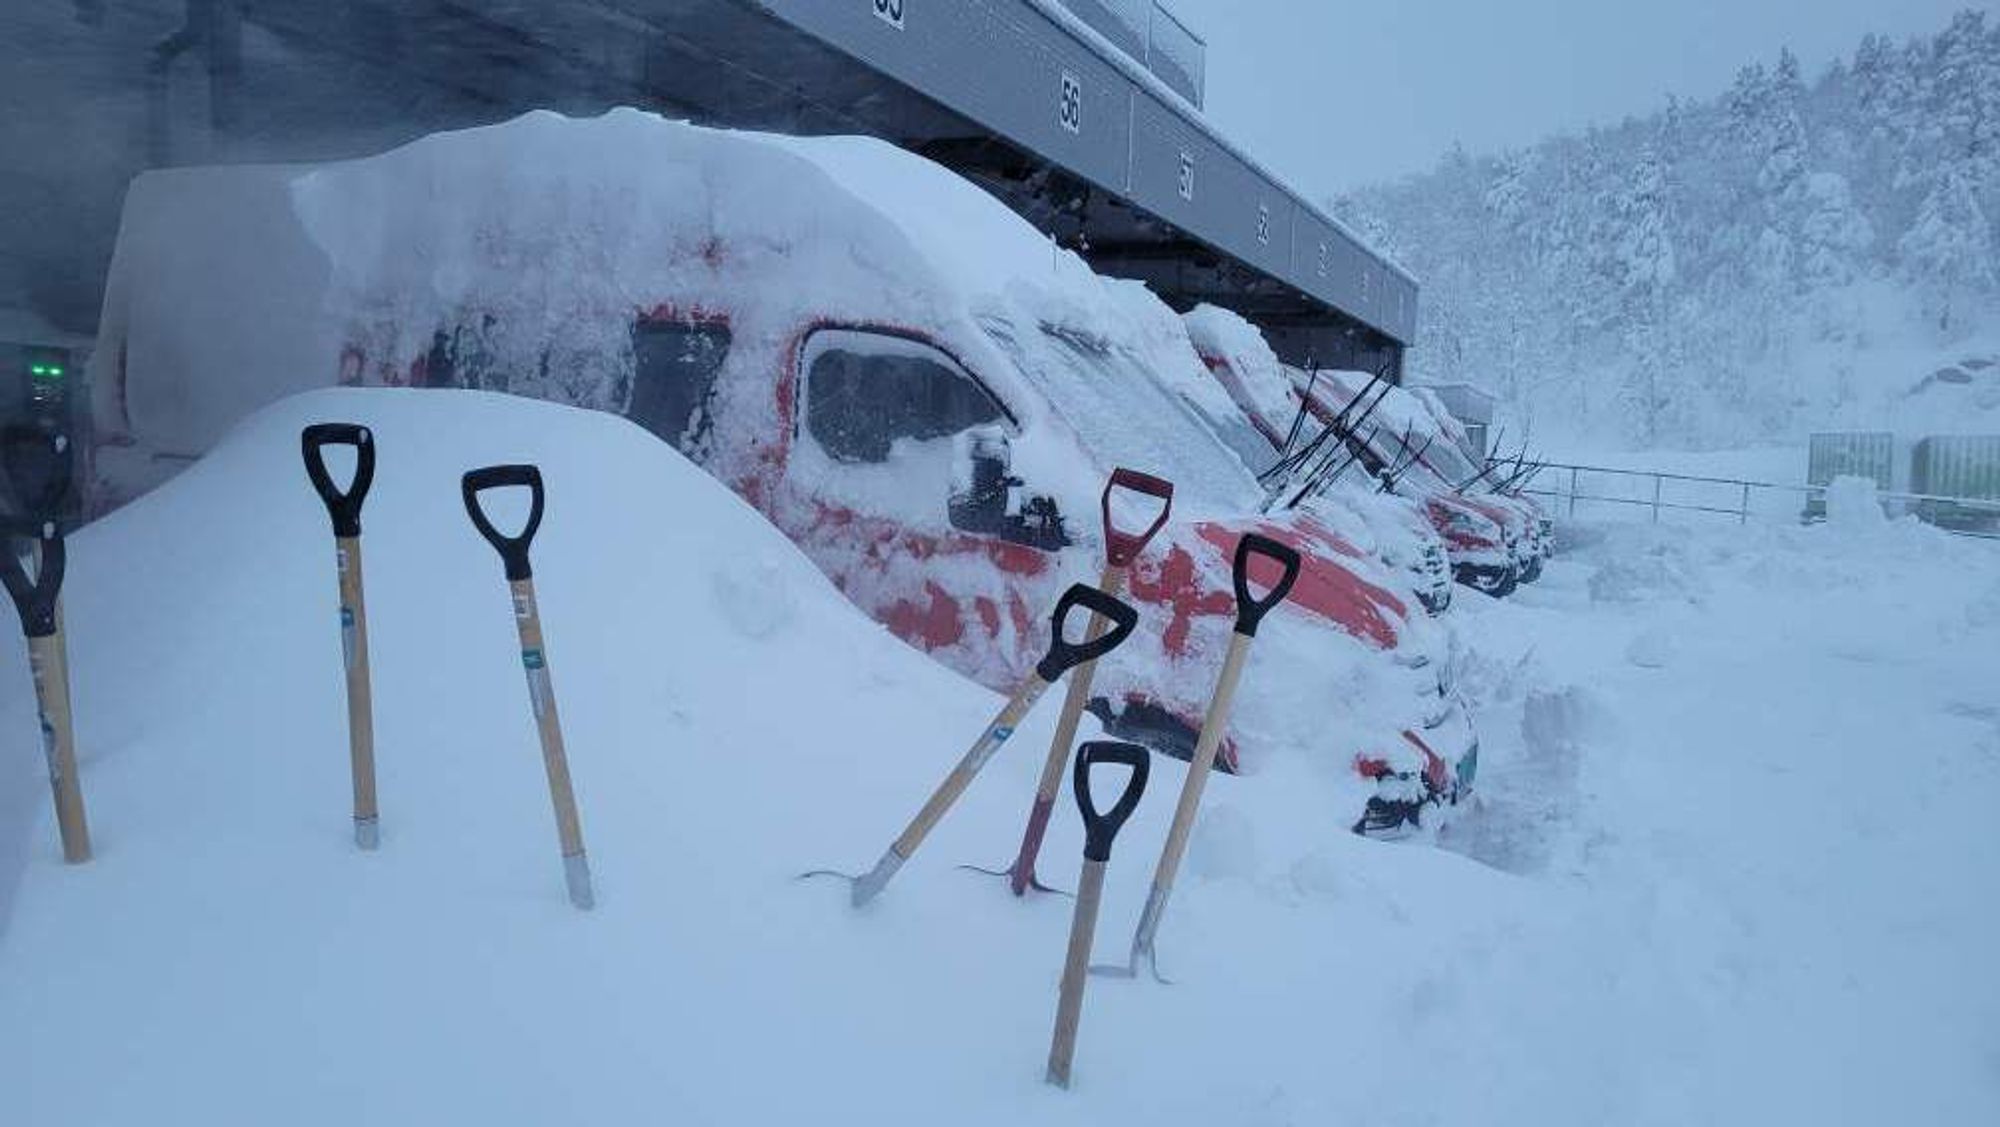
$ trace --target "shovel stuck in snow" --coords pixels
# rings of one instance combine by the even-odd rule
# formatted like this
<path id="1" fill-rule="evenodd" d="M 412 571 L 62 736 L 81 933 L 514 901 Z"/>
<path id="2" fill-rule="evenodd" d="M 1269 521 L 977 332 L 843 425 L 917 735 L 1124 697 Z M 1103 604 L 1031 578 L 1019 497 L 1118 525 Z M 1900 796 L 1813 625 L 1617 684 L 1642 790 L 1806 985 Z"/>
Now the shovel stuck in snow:
<path id="1" fill-rule="evenodd" d="M 1101 590 L 1114 597 L 1122 595 L 1130 565 L 1165 524 L 1172 509 L 1173 485 L 1161 478 L 1122 468 L 1115 470 L 1104 491 L 1101 504 L 1107 563 L 1099 585 Z M 1054 891 L 1036 879 L 1035 866 L 1080 721 L 1090 697 L 1096 663 L 1094 659 L 1083 662 L 1070 671 L 1066 696 L 1030 811 L 1017 857 L 1006 871 L 969 866 L 975 871 L 1008 878 L 1013 895 L 1024 896 L 1030 887 L 1042 891 Z M 1113 494 L 1121 488 L 1161 501 L 1156 518 L 1140 533 L 1121 532 L 1115 527 L 1112 512 Z M 1110 624 L 1104 617 L 1093 615 L 1086 637 L 1088 641 L 1100 637 Z"/>
<path id="2" fill-rule="evenodd" d="M 500 553 L 510 587 L 532 707 L 536 716 L 550 792 L 556 818 L 569 898 L 575 907 L 588 910 L 594 906 L 594 894 L 541 631 L 528 551 L 543 516 L 544 488 L 538 468 L 531 465 L 504 465 L 468 472 L 462 479 L 462 495 L 467 512 L 478 531 Z M 492 524 L 481 507 L 478 494 L 499 487 L 525 487 L 530 490 L 530 512 L 521 533 L 513 537 L 504 536 Z"/>
<path id="3" fill-rule="evenodd" d="M 1149 757 L 1145 748 L 1131 743 L 1093 741 L 1080 747 L 1074 768 L 1074 790 L 1085 828 L 1084 856 L 1060 989 L 1058 1010 L 1046 1076 L 1047 1082 L 1067 1089 L 1069 1085 L 1086 981 L 1106 869 L 1116 835 L 1138 805 L 1148 779 Z M 1090 770 L 1099 763 L 1126 765 L 1131 769 L 1123 793 L 1110 810 L 1099 813 L 1091 794 Z"/>
<path id="4" fill-rule="evenodd" d="M 1142 957 L 1156 978 L 1160 979 L 1153 944 L 1182 859 L 1206 783 L 1227 724 L 1237 686 L 1253 640 L 1264 617 L 1285 599 L 1298 577 L 1302 561 L 1295 550 L 1266 536 L 1250 533 L 1239 540 L 1232 565 L 1238 617 L 1179 797 L 1178 804 L 1134 938 L 1128 965 L 1091 968 L 1098 973 L 1119 977 L 1135 977 Z M 1255 555 L 1277 562 L 1282 572 L 1261 598 L 1252 596 L 1248 566 Z"/>
<path id="5" fill-rule="evenodd" d="M 336 544 L 341 635 L 347 695 L 355 843 L 362 850 L 375 850 L 380 842 L 372 722 L 372 700 L 362 563 L 360 514 L 375 471 L 375 448 L 371 431 L 355 424 L 318 424 L 305 427 L 301 434 L 302 455 L 309 480 L 327 508 Z M 335 485 L 324 461 L 324 446 L 346 445 L 355 449 L 355 468 L 347 490 L 341 491 Z"/>
<path id="6" fill-rule="evenodd" d="M 9 523 L 7 544 L 0 552 L 0 577 L 15 604 L 28 647 L 30 666 L 37 694 L 39 722 L 65 862 L 75 864 L 90 861 L 92 852 L 74 745 L 66 645 L 63 638 L 60 593 L 66 566 L 66 547 L 56 516 L 70 485 L 73 454 L 66 435 L 48 435 L 32 427 L 12 427 L 0 436 L 0 453 L 19 511 Z M 32 578 L 16 551 L 15 536 L 31 538 Z"/>
<path id="7" fill-rule="evenodd" d="M 1052 614 L 1052 633 L 1049 650 L 870 872 L 858 877 L 821 869 L 802 876 L 836 876 L 852 881 L 851 903 L 858 908 L 878 895 L 939 822 L 1044 693 L 1071 668 L 1109 654 L 1129 636 L 1137 621 L 1137 612 L 1122 600 L 1081 583 L 1066 590 Z M 1064 628 L 1071 612 L 1084 607 L 1112 624 L 1106 632 L 1077 644 L 1067 641 Z"/>

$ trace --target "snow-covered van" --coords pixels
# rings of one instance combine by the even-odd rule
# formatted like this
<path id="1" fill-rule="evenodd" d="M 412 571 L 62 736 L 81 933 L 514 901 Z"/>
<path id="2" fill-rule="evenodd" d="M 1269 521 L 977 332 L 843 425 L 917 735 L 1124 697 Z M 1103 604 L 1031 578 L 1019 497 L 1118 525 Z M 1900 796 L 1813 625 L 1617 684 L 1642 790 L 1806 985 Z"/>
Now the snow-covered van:
<path id="1" fill-rule="evenodd" d="M 1467 586 L 1502 598 L 1512 593 L 1520 582 L 1531 550 L 1527 521 L 1520 510 L 1488 494 L 1467 493 L 1459 488 L 1478 474 L 1455 445 L 1441 435 L 1425 406 L 1405 389 L 1374 384 L 1366 373 L 1332 370 L 1307 373 L 1288 368 L 1289 377 L 1318 421 L 1324 424 L 1368 390 L 1367 401 L 1355 414 L 1368 413 L 1348 444 L 1361 475 L 1372 480 L 1391 473 L 1395 492 L 1419 504 L 1448 547 L 1454 578 Z"/>
<path id="2" fill-rule="evenodd" d="M 1183 316 L 1189 335 L 1205 368 L 1238 410 L 1240 437 L 1230 445 L 1250 448 L 1245 463 L 1258 472 L 1270 468 L 1287 448 L 1305 439 L 1304 400 L 1260 331 L 1238 313 L 1202 304 Z M 1372 483 L 1345 476 L 1332 490 L 1310 502 L 1313 512 L 1339 525 L 1356 543 L 1367 543 L 1390 568 L 1405 579 L 1415 597 L 1432 614 L 1441 614 L 1450 606 L 1452 579 L 1446 546 L 1417 503 L 1380 491 Z M 1363 527 L 1358 533 L 1342 520 L 1358 521 Z"/>
<path id="3" fill-rule="evenodd" d="M 1234 618 L 1229 559 L 1241 534 L 1256 530 L 1297 547 L 1307 564 L 1285 608 L 1267 622 L 1236 708 L 1226 766 L 1290 746 L 1353 763 L 1342 801 L 1372 829 L 1398 829 L 1463 792 L 1477 764 L 1472 724 L 1444 681 L 1449 647 L 1377 562 L 1312 515 L 1260 518 L 1257 481 L 1171 389 L 1208 383 L 1179 318 L 1139 283 L 1102 279 L 975 186 L 894 146 L 858 137 L 804 139 L 704 129 L 625 109 L 584 121 L 538 112 L 498 126 L 437 135 L 376 157 L 308 167 L 185 169 L 142 175 L 130 192 L 102 320 L 99 433 L 119 435 L 128 467 L 203 450 L 248 411 L 297 390 L 333 384 L 496 390 L 620 414 L 682 451 L 781 528 L 853 602 L 903 639 L 992 688 L 1013 685 L 1039 657 L 1047 609 L 1067 583 L 1095 579 L 1104 562 L 1098 496 L 1114 467 L 1152 473 L 1174 482 L 1173 521 L 1133 569 L 1128 595 L 1141 609 L 1140 631 L 1098 671 L 1093 709 L 1113 731 L 1183 755 L 1190 748 Z"/>

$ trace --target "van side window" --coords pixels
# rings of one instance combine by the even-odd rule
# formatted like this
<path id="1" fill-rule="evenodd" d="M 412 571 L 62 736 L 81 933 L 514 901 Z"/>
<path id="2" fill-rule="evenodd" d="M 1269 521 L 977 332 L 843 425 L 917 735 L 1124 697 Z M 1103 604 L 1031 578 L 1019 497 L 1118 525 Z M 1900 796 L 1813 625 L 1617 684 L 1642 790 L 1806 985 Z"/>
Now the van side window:
<path id="1" fill-rule="evenodd" d="M 643 320 L 633 328 L 634 378 L 625 416 L 698 461 L 705 455 L 712 426 L 711 410 L 716 380 L 733 340 L 728 326 L 714 322 Z"/>
<path id="2" fill-rule="evenodd" d="M 831 329 L 807 344 L 806 423 L 809 433 L 832 459 L 844 463 L 881 463 L 888 459 L 893 443 L 901 438 L 920 441 L 952 436 L 976 426 L 1004 420 L 1005 412 L 989 393 L 945 355 L 921 344 L 886 335 Z"/>

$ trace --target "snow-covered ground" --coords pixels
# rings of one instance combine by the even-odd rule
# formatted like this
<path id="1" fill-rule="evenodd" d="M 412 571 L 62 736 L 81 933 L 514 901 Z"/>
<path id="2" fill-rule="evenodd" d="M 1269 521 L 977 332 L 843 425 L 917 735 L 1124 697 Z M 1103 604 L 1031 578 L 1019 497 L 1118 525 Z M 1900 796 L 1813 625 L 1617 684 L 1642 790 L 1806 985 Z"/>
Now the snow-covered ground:
<path id="1" fill-rule="evenodd" d="M 1484 732 L 1482 798 L 1430 844 L 1365 842 L 1345 832 L 1330 800 L 1350 768 L 1279 751 L 1256 776 L 1216 779 L 1160 943 L 1173 984 L 1092 981 L 1072 1093 L 1041 1084 L 1070 904 L 1053 896 L 1023 903 L 954 865 L 1011 857 L 1055 708 L 1038 711 L 879 902 L 857 914 L 836 883 L 794 881 L 801 869 L 869 864 L 999 702 L 873 626 L 751 510 L 663 445 L 617 418 L 475 393 L 335 391 L 284 402 L 253 419 L 180 479 L 74 538 L 67 611 L 95 863 L 65 869 L 55 847 L 20 642 L 0 664 L 0 853 L 0 1123 L 788 1123 L 1529 1124 L 2000 1122 L 2000 981 L 1989 971 L 2000 914 L 1990 897 L 2000 779 L 2000 547 L 1839 511 L 1828 525 L 1670 530 L 1611 524 L 1571 530 L 1580 546 L 1509 602 L 1462 593 L 1451 613 Z M 499 562 L 459 511 L 457 474 L 515 458 L 541 462 L 551 495 L 535 559 L 545 627 L 601 903 L 590 915 L 567 906 Z M 367 856 L 350 846 L 332 553 L 325 516 L 297 467 L 297 427 L 328 418 L 369 423 L 383 460 L 365 516 L 384 848 Z M 1098 957 L 1122 955 L 1184 769 L 1164 759 L 1112 862 Z M 1081 837 L 1066 797 L 1043 857 L 1043 877 L 1071 885 Z M 1247 678 L 1286 678 L 1286 668 L 1253 658 Z"/>

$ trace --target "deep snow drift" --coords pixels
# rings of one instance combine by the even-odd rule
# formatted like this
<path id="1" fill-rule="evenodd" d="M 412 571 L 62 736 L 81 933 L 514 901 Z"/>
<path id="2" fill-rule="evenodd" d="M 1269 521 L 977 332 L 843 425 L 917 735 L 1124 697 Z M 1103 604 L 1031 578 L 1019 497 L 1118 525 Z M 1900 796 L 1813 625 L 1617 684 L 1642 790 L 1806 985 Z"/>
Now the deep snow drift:
<path id="1" fill-rule="evenodd" d="M 72 870 L 57 861 L 19 642 L 0 664 L 7 923 L 0 949 L 0 1117 L 10 1123 L 766 1122 L 1291 1124 L 1989 1122 L 2000 1116 L 2000 989 L 1990 973 L 1992 804 L 2000 785 L 2000 553 L 1902 524 L 1727 530 L 1687 538 L 1612 528 L 1506 604 L 1466 594 L 1453 611 L 1486 727 L 1484 799 L 1429 845 L 1369 843 L 1346 834 L 1329 799 L 1348 766 L 1279 752 L 1256 777 L 1215 779 L 1160 944 L 1174 986 L 1092 981 L 1071 1094 L 1040 1084 L 1070 909 L 1059 897 L 1021 902 L 953 865 L 1011 857 L 1055 710 L 1048 702 L 877 904 L 856 914 L 837 885 L 792 880 L 800 869 L 868 864 L 999 702 L 870 624 L 755 513 L 657 441 L 612 417 L 470 392 L 319 392 L 265 411 L 169 486 L 75 537 L 68 605 L 81 750 L 99 860 Z M 536 459 L 550 481 L 536 579 L 601 905 L 587 916 L 567 907 L 499 562 L 462 515 L 455 480 L 466 467 Z M 298 426 L 330 418 L 374 426 L 383 460 L 364 518 L 385 841 L 375 856 L 351 848 L 330 533 L 298 466 Z M 1097 954 L 1122 955 L 1183 770 L 1165 759 L 1113 860 Z M 1067 796 L 1042 859 L 1045 879 L 1073 884 L 1080 838 Z M 1284 679 L 1285 668 L 1254 658 L 1247 677 Z"/>

